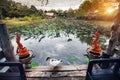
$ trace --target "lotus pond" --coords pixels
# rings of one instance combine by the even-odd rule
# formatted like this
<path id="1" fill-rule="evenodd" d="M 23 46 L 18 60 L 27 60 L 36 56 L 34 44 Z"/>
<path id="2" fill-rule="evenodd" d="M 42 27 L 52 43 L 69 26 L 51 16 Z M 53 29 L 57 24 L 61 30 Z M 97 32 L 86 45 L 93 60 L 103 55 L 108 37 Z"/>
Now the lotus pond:
<path id="1" fill-rule="evenodd" d="M 99 44 L 102 46 L 102 49 L 106 49 L 106 47 L 108 44 L 108 40 L 103 33 L 104 33 L 104 29 L 103 29 L 98 25 L 92 24 L 77 20 L 73 20 L 59 19 L 61 20 L 55 19 L 52 19 L 44 21 L 37 25 L 22 26 L 18 28 L 12 30 L 15 30 L 13 31 L 10 30 L 10 36 L 12 43 L 13 44 L 15 53 L 16 53 L 16 51 L 17 45 L 15 39 L 16 41 L 16 39 L 15 35 L 17 31 L 20 35 L 21 33 L 21 43 L 30 50 L 32 50 L 36 56 L 32 60 L 32 61 L 37 63 L 40 65 L 48 65 L 46 62 L 46 58 L 49 57 L 60 59 L 64 60 L 63 61 L 62 65 L 70 65 L 83 64 L 88 63 L 88 59 L 82 54 L 86 53 L 86 49 L 90 47 L 92 40 L 94 36 L 94 32 L 97 30 L 99 30 L 100 34 Z"/>

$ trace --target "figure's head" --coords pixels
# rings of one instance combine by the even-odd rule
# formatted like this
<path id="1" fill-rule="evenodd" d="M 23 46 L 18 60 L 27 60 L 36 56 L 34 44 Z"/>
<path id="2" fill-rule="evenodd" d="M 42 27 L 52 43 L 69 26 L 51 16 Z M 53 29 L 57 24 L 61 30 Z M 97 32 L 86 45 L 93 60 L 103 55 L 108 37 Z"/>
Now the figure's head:
<path id="1" fill-rule="evenodd" d="M 48 57 L 47 56 L 46 61 L 47 61 L 52 58 Z"/>

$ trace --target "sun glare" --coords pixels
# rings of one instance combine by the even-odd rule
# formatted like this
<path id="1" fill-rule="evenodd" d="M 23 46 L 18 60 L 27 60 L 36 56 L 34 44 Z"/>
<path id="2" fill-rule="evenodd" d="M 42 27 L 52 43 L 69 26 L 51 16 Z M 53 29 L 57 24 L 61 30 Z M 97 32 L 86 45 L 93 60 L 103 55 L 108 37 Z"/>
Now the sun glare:
<path id="1" fill-rule="evenodd" d="M 107 13 L 111 13 L 115 10 L 114 9 L 110 8 L 106 10 Z"/>

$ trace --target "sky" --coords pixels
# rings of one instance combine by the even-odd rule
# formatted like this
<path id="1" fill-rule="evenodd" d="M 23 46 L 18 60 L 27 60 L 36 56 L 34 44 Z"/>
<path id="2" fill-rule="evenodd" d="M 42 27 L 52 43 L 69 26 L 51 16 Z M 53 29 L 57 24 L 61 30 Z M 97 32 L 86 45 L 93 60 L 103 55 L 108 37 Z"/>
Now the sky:
<path id="1" fill-rule="evenodd" d="M 57 10 L 59 9 L 64 10 L 68 10 L 69 8 L 76 9 L 77 9 L 84 0 L 49 0 L 48 4 L 46 5 L 42 5 L 40 1 L 42 0 L 37 1 L 39 0 L 14 0 L 12 1 L 19 2 L 28 6 L 34 5 L 37 9 L 48 10 L 54 9 Z M 45 1 L 46 0 L 44 0 L 44 1 Z"/>

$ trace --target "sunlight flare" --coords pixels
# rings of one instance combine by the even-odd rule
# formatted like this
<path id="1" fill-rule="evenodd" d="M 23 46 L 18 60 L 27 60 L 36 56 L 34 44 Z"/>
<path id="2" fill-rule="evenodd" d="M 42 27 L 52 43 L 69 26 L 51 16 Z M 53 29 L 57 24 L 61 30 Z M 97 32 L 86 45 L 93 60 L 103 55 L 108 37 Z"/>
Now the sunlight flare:
<path id="1" fill-rule="evenodd" d="M 106 10 L 107 13 L 111 13 L 115 10 L 112 8 L 110 8 Z"/>

